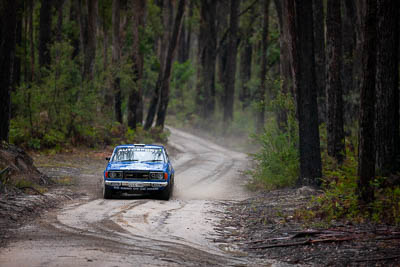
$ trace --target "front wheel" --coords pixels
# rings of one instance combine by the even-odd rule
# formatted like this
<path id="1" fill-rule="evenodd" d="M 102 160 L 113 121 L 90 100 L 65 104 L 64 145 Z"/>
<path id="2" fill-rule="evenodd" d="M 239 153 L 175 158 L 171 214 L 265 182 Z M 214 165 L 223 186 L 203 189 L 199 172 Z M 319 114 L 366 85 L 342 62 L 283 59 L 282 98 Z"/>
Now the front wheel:
<path id="1" fill-rule="evenodd" d="M 103 198 L 106 199 L 111 199 L 112 197 L 112 189 L 111 189 L 107 186 L 104 183 L 103 188 Z"/>
<path id="2" fill-rule="evenodd" d="M 167 201 L 171 198 L 173 193 L 174 183 L 173 179 L 171 179 L 171 181 L 164 190 L 160 193 L 159 198 L 163 200 L 167 200 Z"/>

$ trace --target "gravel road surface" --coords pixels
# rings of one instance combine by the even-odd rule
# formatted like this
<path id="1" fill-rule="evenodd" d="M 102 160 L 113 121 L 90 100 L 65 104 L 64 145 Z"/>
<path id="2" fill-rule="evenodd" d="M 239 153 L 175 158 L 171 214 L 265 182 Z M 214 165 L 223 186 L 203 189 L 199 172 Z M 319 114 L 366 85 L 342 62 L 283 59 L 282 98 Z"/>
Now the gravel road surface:
<path id="1" fill-rule="evenodd" d="M 270 266 L 269 262 L 254 262 L 242 254 L 230 248 L 228 243 L 223 246 L 213 240 L 218 237 L 215 228 L 221 218 L 225 204 L 231 201 L 237 201 L 249 198 L 249 193 L 244 189 L 245 179 L 241 172 L 247 167 L 248 161 L 245 154 L 232 151 L 203 139 L 176 129 L 170 128 L 169 145 L 179 151 L 172 160 L 176 172 L 174 197 L 168 202 L 145 197 L 123 197 L 111 200 L 99 198 L 99 186 L 106 161 L 99 163 L 99 159 L 78 160 L 79 164 L 66 162 L 66 167 L 51 168 L 42 167 L 42 171 L 55 175 L 62 172 L 76 176 L 77 183 L 76 190 L 82 193 L 80 197 L 63 206 L 63 208 L 49 212 L 33 222 L 15 231 L 15 238 L 4 248 L 0 249 L 0 266 L 182 266 Z"/>

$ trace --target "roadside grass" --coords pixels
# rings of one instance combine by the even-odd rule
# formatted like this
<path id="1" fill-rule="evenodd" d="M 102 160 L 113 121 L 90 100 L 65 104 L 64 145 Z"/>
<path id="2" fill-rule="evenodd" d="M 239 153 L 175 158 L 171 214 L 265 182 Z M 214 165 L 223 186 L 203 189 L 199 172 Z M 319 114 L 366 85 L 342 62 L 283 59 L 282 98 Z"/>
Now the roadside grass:
<path id="1" fill-rule="evenodd" d="M 35 166 L 38 168 L 47 168 L 64 167 L 76 167 L 76 164 L 71 163 L 67 162 L 51 162 L 51 163 L 47 161 L 45 162 L 40 162 L 40 161 L 36 155 L 35 157 Z M 45 155 L 50 155 L 42 151 L 41 153 L 42 153 Z"/>
<path id="2" fill-rule="evenodd" d="M 13 186 L 21 190 L 31 189 L 32 190 L 37 192 L 35 193 L 43 194 L 47 192 L 49 190 L 45 187 L 41 186 L 34 182 L 25 178 L 19 178 L 17 179 L 16 179 L 11 182 L 11 186 Z"/>
<path id="3" fill-rule="evenodd" d="M 10 142 L 28 151 L 38 151 L 50 155 L 54 155 L 58 153 L 68 151 L 78 147 L 96 149 L 123 144 L 144 143 L 157 143 L 166 144 L 170 133 L 167 131 L 162 131 L 159 127 L 152 128 L 148 131 L 144 130 L 142 126 L 138 125 L 136 129 L 132 129 L 125 125 L 117 122 L 106 122 L 103 124 L 96 124 L 88 128 L 78 136 L 70 136 L 56 132 L 51 132 L 40 134 L 36 133 L 33 137 L 29 131 L 24 131 L 19 128 L 26 128 L 12 121 L 10 136 Z M 14 136 L 15 132 L 19 134 Z M 47 141 L 51 138 L 51 142 Z"/>
<path id="4" fill-rule="evenodd" d="M 323 153 L 323 186 L 322 184 L 323 193 L 313 197 L 307 208 L 300 209 L 296 211 L 296 217 L 301 220 L 307 223 L 315 223 L 318 221 L 327 225 L 340 220 L 352 223 L 358 223 L 369 222 L 379 224 L 386 224 L 400 226 L 400 186 L 392 185 L 388 184 L 388 177 L 382 177 L 378 176 L 372 181 L 371 186 L 373 187 L 375 195 L 375 200 L 367 206 L 360 205 L 356 192 L 358 179 L 357 172 L 357 156 L 351 145 L 347 144 L 346 157 L 342 165 L 337 164 L 337 162 L 325 153 Z"/>
<path id="5" fill-rule="evenodd" d="M 391 177 L 377 176 L 371 183 L 375 196 L 375 200 L 367 206 L 360 205 L 357 194 L 357 185 L 358 179 L 357 170 L 358 166 L 357 139 L 352 137 L 346 138 L 346 156 L 342 165 L 338 164 L 334 159 L 327 155 L 326 142 L 326 128 L 324 124 L 320 127 L 323 175 L 322 180 L 321 193 L 312 197 L 311 201 L 307 207 L 296 210 L 294 216 L 308 224 L 322 224 L 327 225 L 338 220 L 354 223 L 370 222 L 378 224 L 383 223 L 400 226 L 400 187 L 396 181 L 400 180 L 400 173 Z M 254 168 L 245 172 L 253 178 L 247 186 L 252 190 L 268 191 L 295 186 L 299 171 L 298 141 L 296 128 L 292 131 L 292 135 L 280 131 L 272 119 L 267 122 L 264 133 L 253 138 L 260 147 L 259 151 L 250 155 L 253 159 Z"/>
<path id="6" fill-rule="evenodd" d="M 253 160 L 254 166 L 248 173 L 253 177 L 252 181 L 247 186 L 253 190 L 273 190 L 288 187 L 293 187 L 299 174 L 298 129 L 298 125 L 295 116 L 295 110 L 293 100 L 286 95 L 278 95 L 276 99 L 272 102 L 274 112 L 281 112 L 285 109 L 287 118 L 285 125 L 279 125 L 274 115 L 270 116 L 265 125 L 263 133 L 256 135 L 252 135 L 254 143 L 258 145 L 258 151 L 250 155 Z"/>
<path id="7" fill-rule="evenodd" d="M 75 184 L 74 178 L 69 176 L 66 176 L 62 177 L 52 178 L 52 180 L 56 185 L 63 186 L 71 186 Z"/>
<path id="8" fill-rule="evenodd" d="M 254 136 L 255 140 L 260 146 L 260 151 L 250 155 L 254 161 L 255 167 L 247 172 L 249 174 L 253 177 L 252 181 L 247 186 L 253 190 L 272 190 L 281 188 L 294 186 L 299 172 L 299 158 L 295 139 L 287 133 L 281 133 L 277 127 L 275 122 L 271 122 L 267 130 L 261 136 Z"/>

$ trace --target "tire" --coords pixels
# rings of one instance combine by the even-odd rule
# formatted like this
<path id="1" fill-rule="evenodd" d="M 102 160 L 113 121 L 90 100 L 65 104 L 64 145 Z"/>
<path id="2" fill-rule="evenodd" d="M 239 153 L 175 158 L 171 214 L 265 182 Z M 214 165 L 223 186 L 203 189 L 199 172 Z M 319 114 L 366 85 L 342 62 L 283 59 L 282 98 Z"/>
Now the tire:
<path id="1" fill-rule="evenodd" d="M 171 198 L 173 194 L 174 183 L 173 176 L 171 180 L 171 181 L 165 189 L 159 194 L 159 198 L 162 200 L 166 200 L 167 201 Z"/>
<path id="2" fill-rule="evenodd" d="M 111 190 L 108 186 L 104 185 L 103 186 L 103 198 L 106 199 L 112 199 L 112 188 Z"/>

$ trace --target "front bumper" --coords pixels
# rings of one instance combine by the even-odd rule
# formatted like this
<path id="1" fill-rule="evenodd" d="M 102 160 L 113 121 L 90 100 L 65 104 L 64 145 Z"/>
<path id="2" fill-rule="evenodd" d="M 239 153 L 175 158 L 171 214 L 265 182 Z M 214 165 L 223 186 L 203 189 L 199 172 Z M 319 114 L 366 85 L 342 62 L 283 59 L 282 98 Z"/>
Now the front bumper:
<path id="1" fill-rule="evenodd" d="M 167 185 L 168 187 L 168 182 L 166 181 L 115 181 L 105 180 L 104 183 L 108 188 L 115 190 L 119 190 L 123 191 L 127 190 L 138 191 L 154 191 L 163 190 Z"/>

